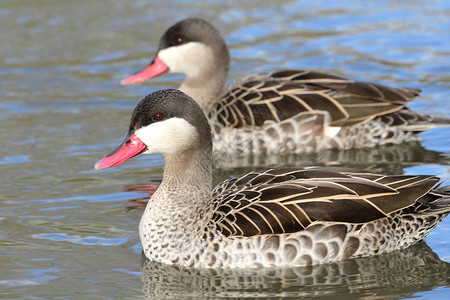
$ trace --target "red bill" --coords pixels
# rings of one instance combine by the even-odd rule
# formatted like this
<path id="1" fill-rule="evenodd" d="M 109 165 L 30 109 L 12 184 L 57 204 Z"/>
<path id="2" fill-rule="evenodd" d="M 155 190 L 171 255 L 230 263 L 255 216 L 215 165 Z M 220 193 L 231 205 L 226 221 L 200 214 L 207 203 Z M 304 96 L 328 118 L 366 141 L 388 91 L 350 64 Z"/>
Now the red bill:
<path id="1" fill-rule="evenodd" d="M 140 83 L 144 81 L 157 76 L 169 70 L 169 69 L 157 56 L 149 65 L 142 70 L 133 75 L 121 80 L 120 84 L 123 85 L 130 85 Z"/>
<path id="2" fill-rule="evenodd" d="M 130 133 L 125 140 L 118 148 L 108 155 L 101 159 L 95 164 L 95 168 L 97 171 L 119 165 L 129 159 L 143 152 L 147 149 L 146 145 L 138 138 L 134 134 Z"/>

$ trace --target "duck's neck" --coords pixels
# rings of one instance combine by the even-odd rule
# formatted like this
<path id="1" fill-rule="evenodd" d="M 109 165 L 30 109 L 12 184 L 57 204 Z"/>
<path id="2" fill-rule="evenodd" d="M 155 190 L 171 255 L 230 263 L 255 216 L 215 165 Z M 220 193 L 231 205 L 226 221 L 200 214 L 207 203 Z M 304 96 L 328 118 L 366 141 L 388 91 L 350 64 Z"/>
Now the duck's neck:
<path id="1" fill-rule="evenodd" d="M 164 225 L 178 231 L 202 229 L 205 225 L 212 210 L 211 196 L 212 186 L 211 163 L 211 146 L 206 146 L 201 149 L 164 157 L 165 161 L 165 166 L 163 180 L 160 186 L 156 192 L 151 198 L 144 214 L 148 222 L 161 221 L 170 216 L 169 220 L 170 224 Z"/>
<path id="2" fill-rule="evenodd" d="M 199 68 L 200 71 L 194 74 L 187 74 L 185 80 L 178 89 L 195 99 L 207 115 L 216 104 L 220 101 L 229 70 L 229 56 L 218 61 L 212 60 L 208 62 L 207 60 L 203 63 L 206 65 L 202 68 Z"/>

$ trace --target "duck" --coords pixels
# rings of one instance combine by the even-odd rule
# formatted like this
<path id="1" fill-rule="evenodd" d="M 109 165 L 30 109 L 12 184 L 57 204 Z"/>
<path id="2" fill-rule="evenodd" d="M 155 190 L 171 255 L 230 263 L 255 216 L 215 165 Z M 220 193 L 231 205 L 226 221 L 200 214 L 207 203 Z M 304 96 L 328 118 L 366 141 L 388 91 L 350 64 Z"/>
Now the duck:
<path id="1" fill-rule="evenodd" d="M 149 260 L 167 264 L 198 268 L 243 268 L 307 266 L 384 253 L 405 248 L 422 240 L 450 211 L 450 186 L 440 186 L 438 177 L 430 175 L 383 175 L 361 170 L 327 167 L 283 167 L 250 172 L 241 176 L 231 177 L 212 188 L 212 138 L 210 124 L 201 107 L 191 97 L 176 89 L 153 92 L 138 103 L 132 114 L 126 138 L 120 146 L 95 164 L 95 169 L 100 170 L 116 166 L 139 154 L 161 154 L 164 159 L 163 177 L 160 186 L 150 198 L 139 223 L 139 234 L 143 252 Z"/>
<path id="2" fill-rule="evenodd" d="M 248 75 L 224 88 L 230 66 L 230 55 L 229 50 L 221 34 L 211 23 L 199 18 L 187 18 L 173 25 L 162 35 L 155 57 L 149 65 L 137 73 L 122 80 L 121 85 L 136 84 L 164 73 L 182 73 L 186 76 L 179 89 L 196 100 L 207 115 L 212 129 L 215 154 L 226 155 L 311 153 L 327 149 L 344 150 L 354 148 L 355 149 L 420 140 L 416 133 L 432 128 L 450 125 L 450 118 L 418 113 L 405 106 L 420 94 L 420 90 L 411 88 L 394 88 L 373 83 L 361 82 L 319 72 L 293 69 L 276 71 L 272 73 Z"/>

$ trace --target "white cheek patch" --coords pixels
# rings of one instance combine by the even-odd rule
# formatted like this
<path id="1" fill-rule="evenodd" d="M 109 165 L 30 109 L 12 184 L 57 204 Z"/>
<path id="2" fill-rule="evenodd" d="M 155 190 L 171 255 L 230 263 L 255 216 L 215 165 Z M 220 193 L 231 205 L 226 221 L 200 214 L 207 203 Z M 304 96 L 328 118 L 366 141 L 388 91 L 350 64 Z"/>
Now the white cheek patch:
<path id="1" fill-rule="evenodd" d="M 213 56 L 213 52 L 209 47 L 202 43 L 196 42 L 191 42 L 178 46 L 173 46 L 162 50 L 158 53 L 158 57 L 168 66 L 170 73 L 179 73 L 188 74 L 194 76 L 197 70 L 201 69 L 203 65 L 208 66 L 211 62 Z"/>
<path id="2" fill-rule="evenodd" d="M 198 133 L 194 126 L 193 126 L 183 118 L 171 118 L 166 120 L 153 123 L 149 125 L 136 130 L 134 134 L 146 145 L 148 149 L 145 153 L 149 154 L 154 153 L 165 155 L 168 154 L 173 154 L 187 150 L 195 145 L 198 140 Z"/>

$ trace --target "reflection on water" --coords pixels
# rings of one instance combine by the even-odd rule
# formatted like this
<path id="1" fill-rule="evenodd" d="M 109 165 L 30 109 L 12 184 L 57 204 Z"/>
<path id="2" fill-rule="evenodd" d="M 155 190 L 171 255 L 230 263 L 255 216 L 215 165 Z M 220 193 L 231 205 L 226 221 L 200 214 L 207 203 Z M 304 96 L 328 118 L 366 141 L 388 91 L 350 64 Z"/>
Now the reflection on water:
<path id="1" fill-rule="evenodd" d="M 256 167 L 299 166 L 319 165 L 348 167 L 364 169 L 370 168 L 371 171 L 389 174 L 402 174 L 405 167 L 416 165 L 432 163 L 439 161 L 445 164 L 450 164 L 450 156 L 424 148 L 418 141 L 412 142 L 361 149 L 352 149 L 343 151 L 333 150 L 328 150 L 317 153 L 293 154 L 278 155 L 274 154 L 268 155 L 226 156 L 216 157 L 214 163 L 216 169 L 244 169 L 252 170 Z"/>
<path id="2" fill-rule="evenodd" d="M 450 273 L 450 264 L 442 261 L 436 255 L 425 243 L 421 242 L 406 249 L 382 255 L 347 260 L 340 262 L 309 267 L 293 268 L 276 268 L 225 270 L 206 269 L 202 270 L 162 264 L 144 259 L 142 267 L 143 277 L 143 291 L 148 299 L 167 298 L 171 299 L 184 298 L 226 298 L 249 297 L 253 298 L 272 297 L 326 297 L 342 299 L 355 299 L 372 296 L 376 299 L 385 298 L 394 299 L 414 296 L 418 292 L 431 290 L 437 286 L 448 285 Z"/>

